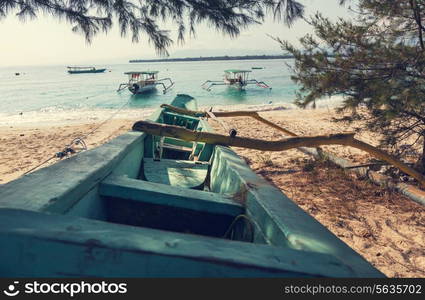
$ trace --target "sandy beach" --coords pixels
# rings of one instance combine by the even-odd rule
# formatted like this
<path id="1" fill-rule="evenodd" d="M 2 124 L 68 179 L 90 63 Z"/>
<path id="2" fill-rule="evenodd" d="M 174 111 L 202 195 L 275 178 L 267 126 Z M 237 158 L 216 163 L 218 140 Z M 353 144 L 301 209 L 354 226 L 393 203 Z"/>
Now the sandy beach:
<path id="1" fill-rule="evenodd" d="M 389 277 L 425 277 L 425 207 L 418 204 L 398 194 L 372 184 L 347 173 L 325 162 L 319 163 L 297 150 L 281 152 L 260 152 L 252 150 L 235 148 L 236 152 L 245 159 L 254 171 L 279 188 L 303 209 L 315 218 L 377 268 Z M 4 116 L 0 120 L 0 185 L 14 180 L 60 151 L 74 139 L 95 131 L 84 139 L 88 149 L 92 149 L 129 130 L 135 121 L 146 118 L 153 110 L 122 110 L 105 123 L 111 113 L 100 111 L 75 112 L 49 113 L 33 115 L 29 114 Z M 336 114 L 331 108 L 322 108 L 311 110 L 285 109 L 277 106 L 268 111 L 264 108 L 260 115 L 300 135 L 309 135 L 357 131 L 359 123 L 347 124 L 333 122 Z M 231 126 L 237 128 L 239 136 L 255 137 L 270 140 L 277 140 L 283 137 L 281 133 L 254 120 L 247 122 L 246 118 L 233 118 L 225 120 Z M 326 146 L 325 150 L 356 162 L 367 162 L 371 157 L 357 149 L 334 146 Z M 362 131 L 356 137 L 376 146 L 378 135 Z M 214 121 L 209 122 L 219 133 L 224 130 Z M 51 160 L 43 166 L 55 163 L 58 159 Z"/>

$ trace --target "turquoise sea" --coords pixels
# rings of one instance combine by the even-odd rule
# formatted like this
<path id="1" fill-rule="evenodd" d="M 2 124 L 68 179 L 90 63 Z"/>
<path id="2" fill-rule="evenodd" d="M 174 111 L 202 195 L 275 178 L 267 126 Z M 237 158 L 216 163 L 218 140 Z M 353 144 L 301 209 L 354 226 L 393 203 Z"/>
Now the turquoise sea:
<path id="1" fill-rule="evenodd" d="M 10 67 L 0 69 L 0 113 L 12 114 L 33 111 L 60 111 L 97 108 L 116 109 L 128 103 L 128 108 L 148 108 L 157 107 L 163 103 L 170 103 L 176 94 L 181 93 L 189 94 L 197 99 L 200 106 L 231 105 L 245 104 L 249 105 L 262 104 L 291 103 L 295 97 L 294 93 L 297 88 L 291 80 L 289 68 L 285 65 L 291 60 L 241 60 L 237 61 L 172 62 L 152 63 L 131 63 L 111 65 L 95 65 L 100 68 L 104 67 L 108 69 L 105 73 L 93 74 L 68 74 L 65 66 L 46 66 Z M 127 90 L 117 93 L 118 85 L 127 81 L 126 71 L 139 71 L 142 70 L 158 70 L 160 78 L 171 77 L 176 84 L 167 94 L 163 95 L 160 89 L 155 93 L 145 96 L 134 96 Z M 263 89 L 253 85 L 248 86 L 245 91 L 239 91 L 223 86 L 216 86 L 209 92 L 201 88 L 201 84 L 208 80 L 221 80 L 224 69 L 244 69 L 251 70 L 252 67 L 263 67 L 259 70 L 253 70 L 249 77 L 265 82 L 271 86 L 273 90 Z M 21 73 L 17 77 L 14 73 Z"/>

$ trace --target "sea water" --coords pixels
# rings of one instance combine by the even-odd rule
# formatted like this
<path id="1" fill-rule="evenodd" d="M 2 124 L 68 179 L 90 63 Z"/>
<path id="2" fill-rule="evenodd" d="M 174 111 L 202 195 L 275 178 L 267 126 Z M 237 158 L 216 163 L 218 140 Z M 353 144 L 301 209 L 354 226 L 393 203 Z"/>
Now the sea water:
<path id="1" fill-rule="evenodd" d="M 292 103 L 295 98 L 295 92 L 298 88 L 290 79 L 291 74 L 287 65 L 289 60 L 258 60 L 183 62 L 134 63 L 108 65 L 97 65 L 98 68 L 108 68 L 104 73 L 74 74 L 68 74 L 66 66 L 46 66 L 10 67 L 0 69 L 0 114 L 15 114 L 42 111 L 62 111 L 96 109 L 109 109 L 113 110 L 125 106 L 129 108 L 156 108 L 163 103 L 170 103 L 176 94 L 182 93 L 191 95 L 197 99 L 199 106 L 248 105 L 255 105 L 285 103 Z M 128 79 L 124 72 L 129 71 L 159 71 L 159 78 L 171 78 L 175 83 L 174 87 L 167 93 L 163 94 L 160 85 L 157 92 L 140 96 L 134 96 L 126 89 L 117 93 L 119 83 L 125 83 Z M 245 90 L 240 91 L 226 86 L 213 86 L 210 92 L 202 89 L 201 85 L 208 80 L 222 80 L 225 69 L 240 69 L 251 70 L 249 78 L 267 83 L 272 89 L 261 88 L 255 85 L 248 85 Z M 250 69 L 253 67 L 260 67 L 263 69 Z"/>

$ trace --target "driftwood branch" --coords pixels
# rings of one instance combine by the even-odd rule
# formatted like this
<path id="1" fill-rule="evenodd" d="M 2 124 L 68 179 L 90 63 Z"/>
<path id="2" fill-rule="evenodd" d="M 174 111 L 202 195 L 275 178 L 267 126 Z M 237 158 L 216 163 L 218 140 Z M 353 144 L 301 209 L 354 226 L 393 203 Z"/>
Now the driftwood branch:
<path id="1" fill-rule="evenodd" d="M 271 141 L 241 137 L 232 137 L 220 134 L 198 131 L 194 131 L 178 126 L 164 124 L 145 121 L 139 121 L 133 124 L 133 130 L 138 131 L 142 131 L 153 135 L 171 137 L 189 141 L 202 142 L 212 144 L 247 148 L 266 151 L 282 151 L 303 146 L 310 147 L 314 147 L 320 145 L 346 145 L 350 143 L 349 141 L 353 139 L 355 133 L 340 134 L 306 137 L 292 137 L 283 139 L 279 141 Z"/>
<path id="2" fill-rule="evenodd" d="M 425 192 L 413 186 L 403 183 L 394 183 L 386 176 L 363 167 L 362 168 L 350 169 L 352 165 L 350 162 L 328 153 L 323 152 L 318 146 L 316 149 L 303 147 L 297 149 L 309 155 L 319 158 L 327 157 L 330 160 L 337 165 L 343 168 L 348 169 L 361 176 L 366 176 L 375 183 L 379 185 L 386 185 L 397 190 L 411 199 L 417 202 L 425 205 Z M 247 116 L 255 118 L 259 121 L 272 127 L 290 136 L 296 136 L 298 135 L 259 116 L 257 112 L 248 111 L 244 112 L 238 111 L 240 112 L 217 112 L 222 117 Z M 176 111 L 175 109 L 179 110 L 181 114 L 186 114 L 186 112 L 193 116 L 204 116 L 205 112 L 190 111 L 164 104 L 162 107 L 166 107 L 170 110 Z M 406 173 L 410 175 L 407 171 Z"/>
<path id="3" fill-rule="evenodd" d="M 228 112 L 214 112 L 215 117 L 235 117 L 248 116 L 253 118 L 286 134 L 290 136 L 296 136 L 298 135 L 280 126 L 261 117 L 258 112 L 252 111 L 232 111 Z M 187 115 L 195 117 L 204 117 L 208 118 L 209 116 L 208 112 L 198 111 L 193 111 L 184 109 L 166 104 L 162 104 L 161 107 L 175 112 L 180 114 Z"/>
<path id="4" fill-rule="evenodd" d="M 302 147 L 316 147 L 324 145 L 337 145 L 350 146 L 367 152 L 377 158 L 385 161 L 395 166 L 419 181 L 420 184 L 425 187 L 425 177 L 396 158 L 390 155 L 384 151 L 370 145 L 354 138 L 354 133 L 324 135 L 320 136 L 298 137 L 291 137 L 276 141 L 271 141 L 241 137 L 232 137 L 214 133 L 194 131 L 178 126 L 162 124 L 144 121 L 138 121 L 133 126 L 133 130 L 138 131 L 142 131 L 153 135 L 171 137 L 181 139 L 187 141 L 193 141 L 221 145 L 248 148 L 265 151 L 282 151 Z"/>

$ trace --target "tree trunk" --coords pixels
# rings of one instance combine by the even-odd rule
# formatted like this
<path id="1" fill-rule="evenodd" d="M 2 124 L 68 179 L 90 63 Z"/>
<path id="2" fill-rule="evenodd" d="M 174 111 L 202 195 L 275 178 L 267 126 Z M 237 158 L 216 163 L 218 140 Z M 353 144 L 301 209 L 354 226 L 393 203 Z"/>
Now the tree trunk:
<path id="1" fill-rule="evenodd" d="M 425 174 L 425 132 L 422 138 L 423 138 L 423 147 L 420 159 L 419 160 L 419 168 L 418 168 L 420 172 L 423 172 L 421 173 Z"/>

